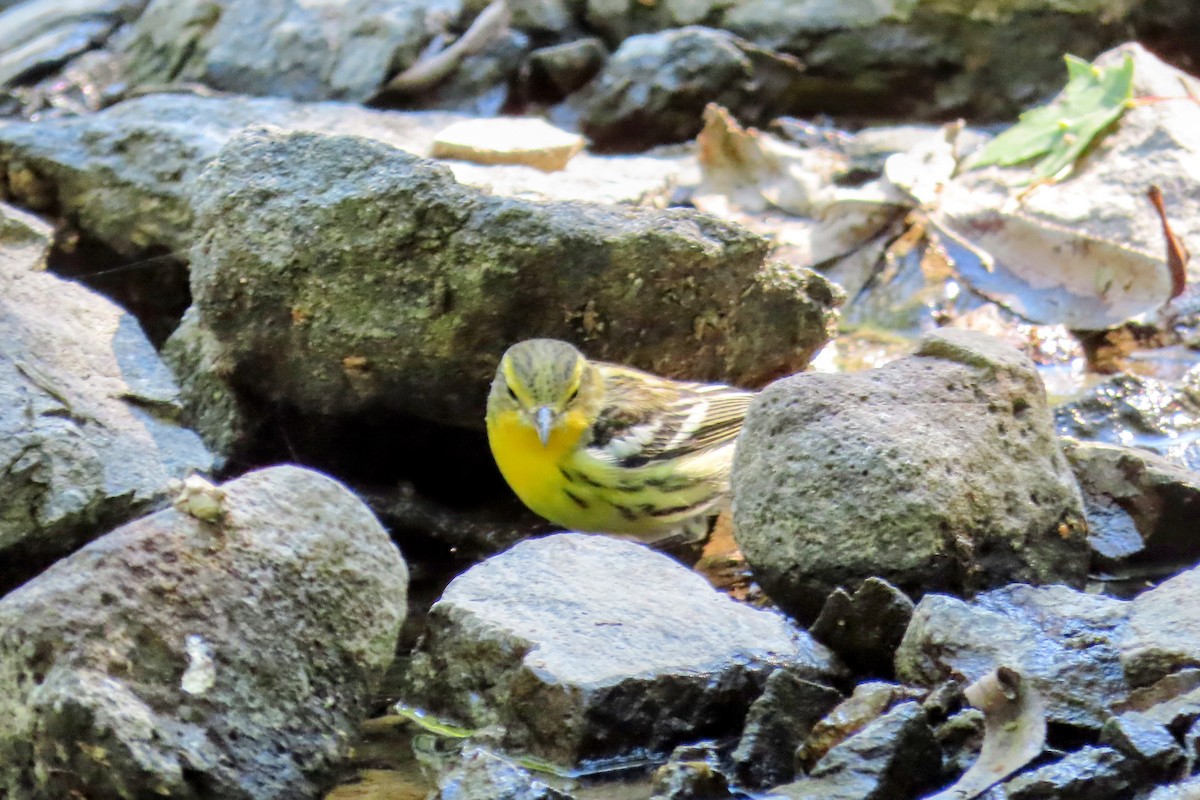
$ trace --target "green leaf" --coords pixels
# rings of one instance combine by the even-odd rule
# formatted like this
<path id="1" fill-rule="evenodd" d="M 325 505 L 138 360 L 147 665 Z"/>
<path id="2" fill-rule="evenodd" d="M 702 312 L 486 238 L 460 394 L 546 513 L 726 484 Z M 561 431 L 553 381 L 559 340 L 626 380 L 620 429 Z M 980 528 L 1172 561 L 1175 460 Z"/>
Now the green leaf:
<path id="1" fill-rule="evenodd" d="M 972 164 L 972 169 L 989 165 L 1012 166 L 1040 158 L 1034 168 L 1034 180 L 1058 180 L 1068 176 L 1077 160 L 1102 132 L 1120 118 L 1131 102 L 1134 64 L 1132 57 L 1127 55 L 1122 66 L 1102 69 L 1072 55 L 1065 55 L 1069 81 L 1056 100 L 1049 105 L 1032 109 L 1020 115 L 1019 122 L 993 139 Z"/>

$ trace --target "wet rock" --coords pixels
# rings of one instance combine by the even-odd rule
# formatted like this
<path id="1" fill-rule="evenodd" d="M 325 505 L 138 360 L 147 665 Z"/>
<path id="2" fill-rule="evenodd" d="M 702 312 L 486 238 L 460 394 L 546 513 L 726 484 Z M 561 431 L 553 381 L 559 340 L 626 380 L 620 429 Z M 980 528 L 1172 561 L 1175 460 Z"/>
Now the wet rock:
<path id="1" fill-rule="evenodd" d="M 914 698 L 908 689 L 897 684 L 878 681 L 872 681 L 858 684 L 850 697 L 836 705 L 829 714 L 816 722 L 795 753 L 795 761 L 806 772 L 817 763 L 834 747 L 872 723 L 894 705 Z"/>
<path id="2" fill-rule="evenodd" d="M 918 604 L 896 656 L 896 674 L 900 680 L 930 687 L 950 677 L 972 683 L 1000 665 L 1008 665 L 1030 681 L 1046 703 L 1048 720 L 1086 728 L 1098 729 L 1110 714 L 1110 709 L 1129 694 L 1131 688 L 1122 670 L 1120 644 L 1126 630 L 1130 611 L 1128 602 L 1082 593 L 1060 586 L 1036 587 L 1014 585 L 980 595 L 973 603 L 938 595 L 927 596 Z"/>
<path id="3" fill-rule="evenodd" d="M 1140 595 L 1130 603 L 1129 628 L 1121 645 L 1122 653 L 1121 662 L 1127 678 L 1134 686 L 1146 686 L 1184 668 L 1200 666 L 1200 569 L 1191 569 Z"/>
<path id="4" fill-rule="evenodd" d="M 394 544 L 365 507 L 343 487 L 320 474 L 294 467 L 277 467 L 252 473 L 224 485 L 220 519 L 209 523 L 172 508 L 121 527 L 55 565 L 0 601 L 0 713 L 7 722 L 0 732 L 0 793 L 12 800 L 52 800 L 75 795 L 92 797 L 273 798 L 314 796 L 331 781 L 373 689 L 391 660 L 405 611 L 406 568 Z"/>
<path id="5" fill-rule="evenodd" d="M 932 595 L 920 601 L 896 657 L 896 675 L 906 682 L 931 686 L 950 676 L 971 681 L 1000 665 L 1012 666 L 1028 678 L 1046 701 L 1048 720 L 1097 730 L 1118 707 L 1146 709 L 1156 721 L 1168 724 L 1177 735 L 1196 717 L 1164 719 L 1165 706 L 1154 706 L 1152 693 L 1133 691 L 1200 664 L 1200 634 L 1195 631 L 1200 622 L 1196 593 L 1200 590 L 1200 568 L 1181 574 L 1128 602 L 1079 592 L 1061 586 L 1039 587 L 1015 585 L 983 594 L 970 604 L 956 598 Z"/>
<path id="6" fill-rule="evenodd" d="M 1200 518 L 1200 474 L 1180 467 L 1172 462 L 1137 448 L 1066 440 L 1063 444 L 1065 453 L 1075 472 L 1087 504 L 1089 536 L 1097 553 L 1110 561 L 1133 558 L 1134 563 L 1191 564 L 1200 559 L 1200 545 L 1195 536 L 1195 520 Z"/>
<path id="7" fill-rule="evenodd" d="M 1148 796 L 1146 800 L 1195 800 L 1200 797 L 1200 777 L 1194 777 L 1182 782 L 1157 788 Z"/>
<path id="8" fill-rule="evenodd" d="M 165 502 L 167 480 L 212 467 L 212 458 L 195 434 L 179 426 L 179 390 L 135 320 L 115 305 L 81 286 L 43 271 L 52 230 L 40 220 L 0 204 L 0 376 L 0 541 L 0 594 L 103 531 Z"/>
<path id="9" fill-rule="evenodd" d="M 732 756 L 736 776 L 741 785 L 751 788 L 766 788 L 791 781 L 795 776 L 795 757 L 797 749 L 819 721 L 842 699 L 840 693 L 825 685 L 802 679 L 785 668 L 771 674 L 767 679 L 763 693 L 751 706 L 747 714 L 742 735 Z"/>
<path id="10" fill-rule="evenodd" d="M 983 333 L 947 329 L 925 336 L 916 354 L 861 374 L 800 374 L 769 385 L 752 404 L 737 448 L 732 477 L 733 510 L 737 541 L 768 596 L 801 620 L 814 618 L 831 589 L 852 587 L 875 575 L 914 595 L 941 588 L 970 593 L 1009 581 L 1081 583 L 1086 575 L 1088 556 L 1080 493 L 1054 434 L 1041 381 L 1031 360 Z"/>
<path id="11" fill-rule="evenodd" d="M 598 73 L 609 55 L 601 40 L 589 37 L 570 42 L 537 49 L 529 55 L 529 76 L 530 90 L 535 98 L 556 100 L 563 98 L 582 87 Z"/>
<path id="12" fill-rule="evenodd" d="M 881 800 L 919 796 L 922 791 L 935 786 L 941 770 L 941 756 L 921 706 L 914 702 L 906 702 L 896 707 L 826 754 L 805 779 L 776 788 L 769 798 L 781 800 Z"/>
<path id="13" fill-rule="evenodd" d="M 317 0 L 271 0 L 153 0 L 140 18 L 128 47 L 131 80 L 138 84 L 160 84 L 182 81 L 201 82 L 217 90 L 250 95 L 287 97 L 298 100 L 344 100 L 358 103 L 371 97 L 389 76 L 414 62 L 427 43 L 462 13 L 463 0 Z"/>
<path id="14" fill-rule="evenodd" d="M 829 647 L 858 675 L 890 676 L 895 652 L 911 619 L 914 604 L 904 593 L 882 580 L 874 577 L 865 580 L 852 595 L 839 588 L 830 595 L 810 631 L 816 639 Z"/>
<path id="15" fill-rule="evenodd" d="M 1078 400 L 1057 407 L 1054 411 L 1056 426 L 1060 434 L 1081 440 L 1120 445 L 1132 440 L 1177 464 L 1194 471 L 1200 469 L 1200 370 L 1193 369 L 1177 387 L 1159 380 L 1131 375 L 1119 375 L 1095 387 Z"/>
<path id="16" fill-rule="evenodd" d="M 1137 707 L 1142 707 L 1147 718 L 1168 728 L 1174 735 L 1178 736 L 1189 730 L 1200 717 L 1200 688 L 1189 691 L 1181 691 L 1150 705 L 1137 704 Z M 1168 678 L 1158 683 L 1156 687 L 1172 679 Z M 1137 697 L 1136 693 L 1131 697 L 1131 701 Z"/>
<path id="17" fill-rule="evenodd" d="M 714 590 L 701 576 L 640 545 L 600 536 L 564 534 L 523 542 L 456 577 L 430 611 L 426 632 L 411 665 L 405 701 L 471 728 L 497 727 L 504 747 L 561 765 L 628 756 L 637 752 L 663 753 L 683 740 L 732 733 L 771 672 L 784 665 L 813 680 L 827 680 L 839 670 L 832 655 L 778 615 L 741 605 Z"/>
<path id="18" fill-rule="evenodd" d="M 259 131 L 248 133 L 230 144 L 197 183 L 198 229 L 205 231 L 192 264 L 192 292 L 201 323 L 220 343 L 238 389 L 267 401 L 283 401 L 305 412 L 337 415 L 373 408 L 464 426 L 480 426 L 488 386 L 502 350 L 515 340 L 541 334 L 578 341 L 588 356 L 630 363 L 659 373 L 751 385 L 802 365 L 829 335 L 837 289 L 814 274 L 763 262 L 767 243 L 739 228 L 690 211 L 652 211 L 563 203 L 536 203 L 491 196 L 455 183 L 444 168 L 359 138 Z"/>
<path id="19" fill-rule="evenodd" d="M 985 800 L 1126 800 L 1134 795 L 1134 785 L 1129 758 L 1113 748 L 1089 746 L 1069 754 L 1060 760 L 1028 772 L 1022 773 L 981 796 Z"/>
<path id="20" fill-rule="evenodd" d="M 943 774 L 948 775 L 962 775 L 978 759 L 985 736 L 985 722 L 983 712 L 973 708 L 968 708 L 953 715 L 934 728 L 934 736 L 943 754 L 944 760 Z"/>
<path id="21" fill-rule="evenodd" d="M 436 800 L 570 800 L 569 796 L 558 791 L 537 780 L 525 769 L 500 756 L 476 747 L 465 749 L 457 766 L 439 778 Z"/>
<path id="22" fill-rule="evenodd" d="M 64 64 L 73 57 L 105 41 L 114 30 L 123 23 L 135 19 L 145 5 L 146 0 L 90 0 L 63 3 L 58 0 L 31 0 L 21 4 L 20 8 L 0 14 L 0 87 L 15 85 L 35 79 Z"/>
<path id="23" fill-rule="evenodd" d="M 653 795 L 651 800 L 732 800 L 735 796 L 730 793 L 727 780 L 717 767 L 721 756 L 714 743 L 706 742 L 695 745 L 685 745 L 675 749 L 665 765 L 656 770 L 653 779 Z"/>
<path id="24" fill-rule="evenodd" d="M 512 25 L 524 31 L 541 34 L 568 34 L 575 23 L 573 2 L 569 4 L 568 0 L 507 0 L 512 16 Z"/>
<path id="25" fill-rule="evenodd" d="M 1184 753 L 1175 738 L 1165 726 L 1138 712 L 1128 712 L 1109 719 L 1102 728 L 1099 741 L 1101 745 L 1110 746 L 1129 757 L 1136 765 L 1144 784 L 1153 783 L 1174 779 L 1180 776 L 1186 760 Z"/>
<path id="26" fill-rule="evenodd" d="M 615 51 L 581 99 L 580 127 L 599 149 L 638 150 L 654 144 L 685 141 L 695 136 L 702 129 L 702 114 L 707 103 L 718 103 L 747 124 L 765 124 L 787 109 L 791 84 L 802 72 L 799 62 L 759 48 L 724 31 L 701 27 L 687 28 L 631 37 Z"/>

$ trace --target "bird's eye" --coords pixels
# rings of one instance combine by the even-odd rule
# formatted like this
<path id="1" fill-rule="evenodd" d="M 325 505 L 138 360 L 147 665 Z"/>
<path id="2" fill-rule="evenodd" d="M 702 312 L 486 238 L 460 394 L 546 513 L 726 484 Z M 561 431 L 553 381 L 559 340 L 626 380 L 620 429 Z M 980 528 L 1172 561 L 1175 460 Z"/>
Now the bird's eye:
<path id="1" fill-rule="evenodd" d="M 566 399 L 566 403 L 569 404 L 574 401 L 577 397 L 579 392 L 579 388 L 577 387 L 571 391 Z"/>
<path id="2" fill-rule="evenodd" d="M 507 390 L 509 395 L 511 399 L 515 401 L 518 399 L 516 394 L 512 387 L 508 385 Z"/>

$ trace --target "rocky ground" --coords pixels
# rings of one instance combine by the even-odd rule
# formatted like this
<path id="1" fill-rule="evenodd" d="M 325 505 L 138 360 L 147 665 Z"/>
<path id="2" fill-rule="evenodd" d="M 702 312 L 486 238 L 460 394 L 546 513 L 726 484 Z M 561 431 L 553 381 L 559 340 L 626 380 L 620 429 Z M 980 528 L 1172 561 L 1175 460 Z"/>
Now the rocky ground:
<path id="1" fill-rule="evenodd" d="M 0 797 L 647 800 L 749 798 L 1178 800 L 1200 796 L 1200 270 L 1185 254 L 1200 251 L 1199 14 L 1190 2 L 786 2 L 782 0 L 305 0 L 0 0 L 0 334 L 0 791 Z M 487 384 L 505 347 L 531 335 L 570 339 L 590 355 L 678 377 L 759 388 L 736 449 L 730 507 L 700 555 L 553 529 L 521 508 L 491 465 L 481 419 Z M 1095 60 L 1094 76 L 1132 66 L 1131 98 L 1061 180 L 1035 181 L 1029 167 L 974 166 L 994 133 L 1063 88 L 1063 53 Z"/>

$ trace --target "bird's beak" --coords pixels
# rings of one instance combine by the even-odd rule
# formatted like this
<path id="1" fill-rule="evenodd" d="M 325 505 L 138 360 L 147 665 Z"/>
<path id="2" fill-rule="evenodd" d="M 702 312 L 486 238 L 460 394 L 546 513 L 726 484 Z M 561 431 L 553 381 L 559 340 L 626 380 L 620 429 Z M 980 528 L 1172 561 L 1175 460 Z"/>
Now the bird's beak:
<path id="1" fill-rule="evenodd" d="M 544 447 L 547 446 L 550 437 L 555 415 L 553 409 L 547 406 L 541 406 L 536 411 L 534 415 L 534 423 L 540 440 Z"/>

